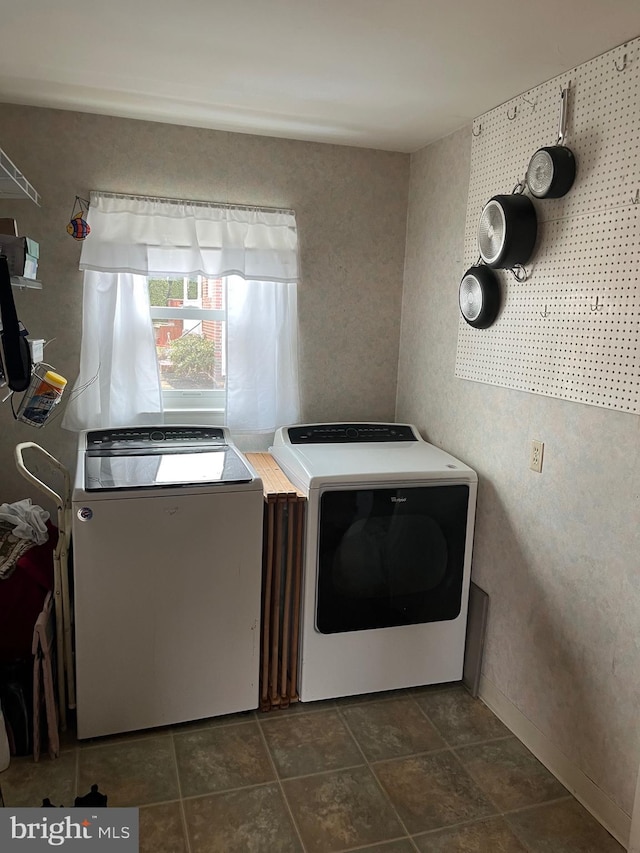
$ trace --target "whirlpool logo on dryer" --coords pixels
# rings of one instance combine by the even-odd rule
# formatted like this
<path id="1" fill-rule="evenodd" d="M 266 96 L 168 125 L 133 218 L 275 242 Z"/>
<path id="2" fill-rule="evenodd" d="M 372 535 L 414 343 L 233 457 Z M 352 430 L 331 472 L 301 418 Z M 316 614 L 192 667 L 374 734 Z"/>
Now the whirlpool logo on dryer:
<path id="1" fill-rule="evenodd" d="M 402 497 L 392 496 L 391 498 L 391 502 L 394 503 L 404 503 L 408 500 L 407 499 L 406 497 Z"/>

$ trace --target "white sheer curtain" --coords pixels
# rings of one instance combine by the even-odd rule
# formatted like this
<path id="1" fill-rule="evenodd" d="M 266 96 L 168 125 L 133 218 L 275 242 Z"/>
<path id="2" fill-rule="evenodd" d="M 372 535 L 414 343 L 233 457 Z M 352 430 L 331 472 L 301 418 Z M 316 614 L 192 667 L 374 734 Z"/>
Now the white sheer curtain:
<path id="1" fill-rule="evenodd" d="M 259 433 L 272 432 L 275 426 L 297 422 L 299 414 L 297 363 L 297 339 L 296 284 L 292 283 L 245 281 L 237 275 L 228 280 L 227 291 L 228 329 L 227 334 L 227 425 L 237 433 Z"/>
<path id="2" fill-rule="evenodd" d="M 297 234 L 294 212 L 204 203 L 92 193 L 88 219 L 92 232 L 83 244 L 79 268 L 85 270 L 83 319 L 80 374 L 74 386 L 62 425 L 69 430 L 162 421 L 162 400 L 146 284 L 146 276 L 189 276 L 228 277 L 228 360 L 226 422 L 232 429 L 245 433 L 268 433 L 283 424 L 297 421 L 299 413 L 297 363 Z"/>
<path id="3" fill-rule="evenodd" d="M 152 324 L 150 319 L 148 290 L 146 278 L 125 273 L 106 273 L 85 271 L 83 292 L 83 333 L 81 346 L 80 369 L 62 424 L 67 429 L 76 430 L 133 424 L 143 421 L 145 412 L 149 421 L 162 412 L 162 399 Z"/>

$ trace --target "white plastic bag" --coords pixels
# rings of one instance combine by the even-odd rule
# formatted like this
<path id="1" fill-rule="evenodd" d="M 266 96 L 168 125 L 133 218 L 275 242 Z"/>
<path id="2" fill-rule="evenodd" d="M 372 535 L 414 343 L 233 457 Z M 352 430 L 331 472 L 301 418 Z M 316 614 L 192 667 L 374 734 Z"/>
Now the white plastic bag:
<path id="1" fill-rule="evenodd" d="M 16 537 L 30 540 L 39 546 L 48 541 L 48 533 L 45 521 L 49 520 L 50 513 L 37 505 L 33 505 L 31 499 L 27 498 L 11 504 L 6 503 L 0 504 L 0 518 L 14 525 L 13 533 Z"/>

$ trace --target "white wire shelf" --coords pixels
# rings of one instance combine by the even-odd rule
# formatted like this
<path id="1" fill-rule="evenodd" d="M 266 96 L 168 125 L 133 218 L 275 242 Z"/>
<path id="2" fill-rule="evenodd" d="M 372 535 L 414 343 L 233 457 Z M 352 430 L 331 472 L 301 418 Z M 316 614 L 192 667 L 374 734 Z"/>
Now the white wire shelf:
<path id="1" fill-rule="evenodd" d="M 26 278 L 22 276 L 11 276 L 11 284 L 15 287 L 22 289 L 42 289 L 43 286 L 41 281 L 33 279 Z"/>
<path id="2" fill-rule="evenodd" d="M 5 199 L 31 199 L 35 204 L 40 205 L 40 196 L 34 188 L 1 148 L 0 151 L 0 198 Z"/>

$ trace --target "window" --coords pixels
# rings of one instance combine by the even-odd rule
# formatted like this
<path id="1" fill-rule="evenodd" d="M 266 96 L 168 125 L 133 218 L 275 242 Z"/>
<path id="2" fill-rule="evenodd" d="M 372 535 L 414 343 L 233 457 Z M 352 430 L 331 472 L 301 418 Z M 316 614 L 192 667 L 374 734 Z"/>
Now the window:
<path id="1" fill-rule="evenodd" d="M 236 433 L 266 437 L 279 425 L 298 421 L 299 409 L 297 366 L 297 233 L 294 211 L 92 192 L 90 212 L 91 240 L 83 242 L 80 267 L 84 271 L 82 344 L 79 374 L 62 423 L 65 428 L 77 430 L 155 422 L 224 424 Z"/>
<path id="2" fill-rule="evenodd" d="M 202 421 L 204 415 L 208 423 L 220 424 L 224 422 L 226 391 L 226 342 L 227 304 L 225 279 L 198 277 L 148 278 L 150 312 L 153 325 L 165 416 L 170 423 Z"/>

